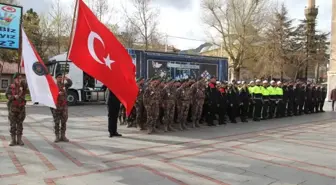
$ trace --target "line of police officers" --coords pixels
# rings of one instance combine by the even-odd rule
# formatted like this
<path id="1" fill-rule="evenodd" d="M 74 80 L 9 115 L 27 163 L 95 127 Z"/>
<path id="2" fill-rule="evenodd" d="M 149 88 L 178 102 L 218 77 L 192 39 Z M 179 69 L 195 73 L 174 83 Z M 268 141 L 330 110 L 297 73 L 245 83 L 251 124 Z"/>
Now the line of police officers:
<path id="1" fill-rule="evenodd" d="M 249 83 L 232 81 L 231 83 L 223 82 L 218 82 L 215 77 L 211 77 L 209 81 L 201 77 L 196 81 L 193 79 L 178 81 L 171 79 L 164 80 L 159 77 L 154 77 L 146 81 L 142 78 L 137 79 L 139 90 L 138 97 L 135 106 L 130 116 L 127 119 L 123 110 L 119 117 L 121 124 L 128 124 L 128 127 L 139 127 L 141 131 L 147 129 L 149 134 L 157 132 L 161 126 L 165 132 L 179 130 L 186 130 L 190 127 L 194 128 L 205 122 L 210 126 L 216 126 L 214 121 L 218 119 L 218 125 L 226 125 L 226 115 L 232 123 L 237 123 L 236 118 L 239 116 L 242 122 L 248 122 L 248 118 L 252 118 L 255 121 L 298 115 L 322 112 L 327 92 L 326 88 L 316 84 L 305 83 L 301 82 L 288 82 L 284 83 L 272 81 L 271 82 L 258 80 Z"/>

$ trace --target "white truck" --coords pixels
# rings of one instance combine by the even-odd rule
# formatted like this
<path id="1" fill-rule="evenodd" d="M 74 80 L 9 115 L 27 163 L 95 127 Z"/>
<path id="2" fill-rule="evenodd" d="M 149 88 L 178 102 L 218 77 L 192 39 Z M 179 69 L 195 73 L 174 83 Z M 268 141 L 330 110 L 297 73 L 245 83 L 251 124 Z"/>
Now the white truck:
<path id="1" fill-rule="evenodd" d="M 107 89 L 101 82 L 95 79 L 84 72 L 75 65 L 70 61 L 67 62 L 67 52 L 53 57 L 48 60 L 47 66 L 50 74 L 55 78 L 57 74 L 65 72 L 67 76 L 72 80 L 73 84 L 68 91 L 68 95 L 67 100 L 69 105 L 75 105 L 80 102 L 105 102 L 105 97 Z"/>

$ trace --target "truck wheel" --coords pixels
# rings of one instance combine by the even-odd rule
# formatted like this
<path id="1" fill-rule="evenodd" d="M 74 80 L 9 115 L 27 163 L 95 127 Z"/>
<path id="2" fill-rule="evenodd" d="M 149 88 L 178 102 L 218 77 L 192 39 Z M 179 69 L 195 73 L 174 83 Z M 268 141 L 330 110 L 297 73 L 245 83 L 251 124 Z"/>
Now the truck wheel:
<path id="1" fill-rule="evenodd" d="M 73 91 L 69 91 L 67 97 L 67 99 L 68 105 L 72 106 L 77 104 L 78 99 L 78 95 L 74 92 Z"/>

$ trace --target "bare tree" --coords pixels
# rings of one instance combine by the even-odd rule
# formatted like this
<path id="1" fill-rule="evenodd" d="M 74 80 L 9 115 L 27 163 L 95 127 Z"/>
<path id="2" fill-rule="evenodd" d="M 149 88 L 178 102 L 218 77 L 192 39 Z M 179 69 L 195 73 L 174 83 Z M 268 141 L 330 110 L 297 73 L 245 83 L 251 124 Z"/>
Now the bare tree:
<path id="1" fill-rule="evenodd" d="M 127 22 L 124 28 L 124 32 L 123 30 L 119 35 L 119 39 L 123 44 L 125 47 L 129 48 L 133 48 L 135 43 L 137 42 L 138 38 L 138 32 L 136 28 L 131 24 Z"/>
<path id="2" fill-rule="evenodd" d="M 87 4 L 93 12 L 101 22 L 105 22 L 103 21 L 105 20 L 110 20 L 111 13 L 115 11 L 111 8 L 111 7 L 109 3 L 111 1 L 101 0 L 86 0 Z M 108 21 L 104 21 L 106 22 Z"/>
<path id="3" fill-rule="evenodd" d="M 230 59 L 233 71 L 233 76 L 239 80 L 240 70 L 247 56 L 246 53 L 248 49 L 261 40 L 260 34 L 268 25 L 268 18 L 270 13 L 269 8 L 270 4 L 268 0 L 202 0 L 203 16 L 205 24 L 210 27 L 210 35 L 213 43 L 219 46 L 221 46 Z"/>
<path id="4" fill-rule="evenodd" d="M 150 44 L 151 38 L 153 38 L 157 32 L 158 21 L 159 11 L 158 9 L 151 6 L 151 0 L 132 0 L 132 3 L 134 7 L 134 13 L 130 15 L 128 11 L 127 13 L 126 7 L 123 7 L 126 18 L 127 16 L 127 21 L 132 25 L 139 34 L 140 39 L 145 45 L 145 50 L 148 50 Z"/>
<path id="5" fill-rule="evenodd" d="M 19 4 L 17 0 L 0 0 L 0 3 L 10 4 L 14 5 L 18 5 Z"/>
<path id="6" fill-rule="evenodd" d="M 53 3 L 51 10 L 49 13 L 49 15 L 51 19 L 52 24 L 51 26 L 53 30 L 54 34 L 56 50 L 57 55 L 58 53 L 59 55 L 62 51 L 67 50 L 68 40 L 70 36 L 72 21 L 72 15 L 70 16 L 68 12 L 63 8 L 66 7 L 61 4 L 61 0 L 54 0 Z"/>

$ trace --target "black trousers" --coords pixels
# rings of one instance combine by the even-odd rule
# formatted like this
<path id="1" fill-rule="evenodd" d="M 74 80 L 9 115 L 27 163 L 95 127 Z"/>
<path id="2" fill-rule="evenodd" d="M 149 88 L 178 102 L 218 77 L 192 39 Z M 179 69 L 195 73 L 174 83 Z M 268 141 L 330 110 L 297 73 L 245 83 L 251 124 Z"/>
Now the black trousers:
<path id="1" fill-rule="evenodd" d="M 217 108 L 218 110 L 217 104 L 211 103 L 213 104 L 208 104 L 207 108 L 206 112 L 207 111 L 206 119 L 209 126 L 210 125 L 214 125 L 214 121 L 216 118 Z"/>
<path id="2" fill-rule="evenodd" d="M 294 100 L 289 100 L 287 106 L 288 104 L 287 109 L 287 116 L 292 116 L 293 114 L 294 104 Z"/>
<path id="3" fill-rule="evenodd" d="M 269 105 L 269 101 L 265 101 L 263 102 L 262 113 L 262 118 L 264 119 L 268 119 L 268 115 Z"/>
<path id="4" fill-rule="evenodd" d="M 276 117 L 280 118 L 278 117 L 284 117 L 285 115 L 286 108 L 285 107 L 285 102 L 281 100 L 278 100 L 278 102 L 276 110 Z"/>
<path id="5" fill-rule="evenodd" d="M 248 109 L 248 116 L 249 118 L 253 118 L 254 106 L 254 105 L 253 101 L 250 101 Z"/>
<path id="6" fill-rule="evenodd" d="M 110 94 L 107 106 L 108 110 L 108 130 L 111 136 L 112 135 L 117 133 L 117 127 L 118 117 L 120 109 L 120 101 L 116 98 L 114 94 L 110 92 Z"/>
<path id="7" fill-rule="evenodd" d="M 236 122 L 236 119 L 239 108 L 238 110 L 238 104 L 232 104 L 232 107 L 230 103 L 228 110 L 228 115 L 231 122 Z"/>
<path id="8" fill-rule="evenodd" d="M 225 104 L 223 105 L 222 105 L 218 108 L 219 124 L 225 124 L 226 119 L 225 118 L 225 117 L 227 113 L 227 105 Z"/>
<path id="9" fill-rule="evenodd" d="M 299 103 L 298 112 L 300 116 L 303 112 L 305 104 L 305 101 L 304 100 L 300 100 Z"/>
<path id="10" fill-rule="evenodd" d="M 271 119 L 275 117 L 275 112 L 277 104 L 276 105 L 276 100 L 272 100 L 270 101 L 269 110 L 269 118 Z"/>
<path id="11" fill-rule="evenodd" d="M 323 110 L 324 105 L 324 101 L 325 103 L 324 99 L 322 100 L 320 100 L 320 110 L 321 112 L 325 110 Z"/>
<path id="12" fill-rule="evenodd" d="M 243 121 L 247 120 L 248 116 L 248 113 L 249 103 L 247 100 L 245 103 L 244 101 L 242 105 L 240 105 L 239 109 L 240 107 L 240 117 L 241 121 Z"/>
<path id="13" fill-rule="evenodd" d="M 262 102 L 262 100 L 260 99 L 255 99 L 254 102 L 255 100 L 254 108 L 254 112 L 253 119 L 260 119 L 261 117 Z"/>

